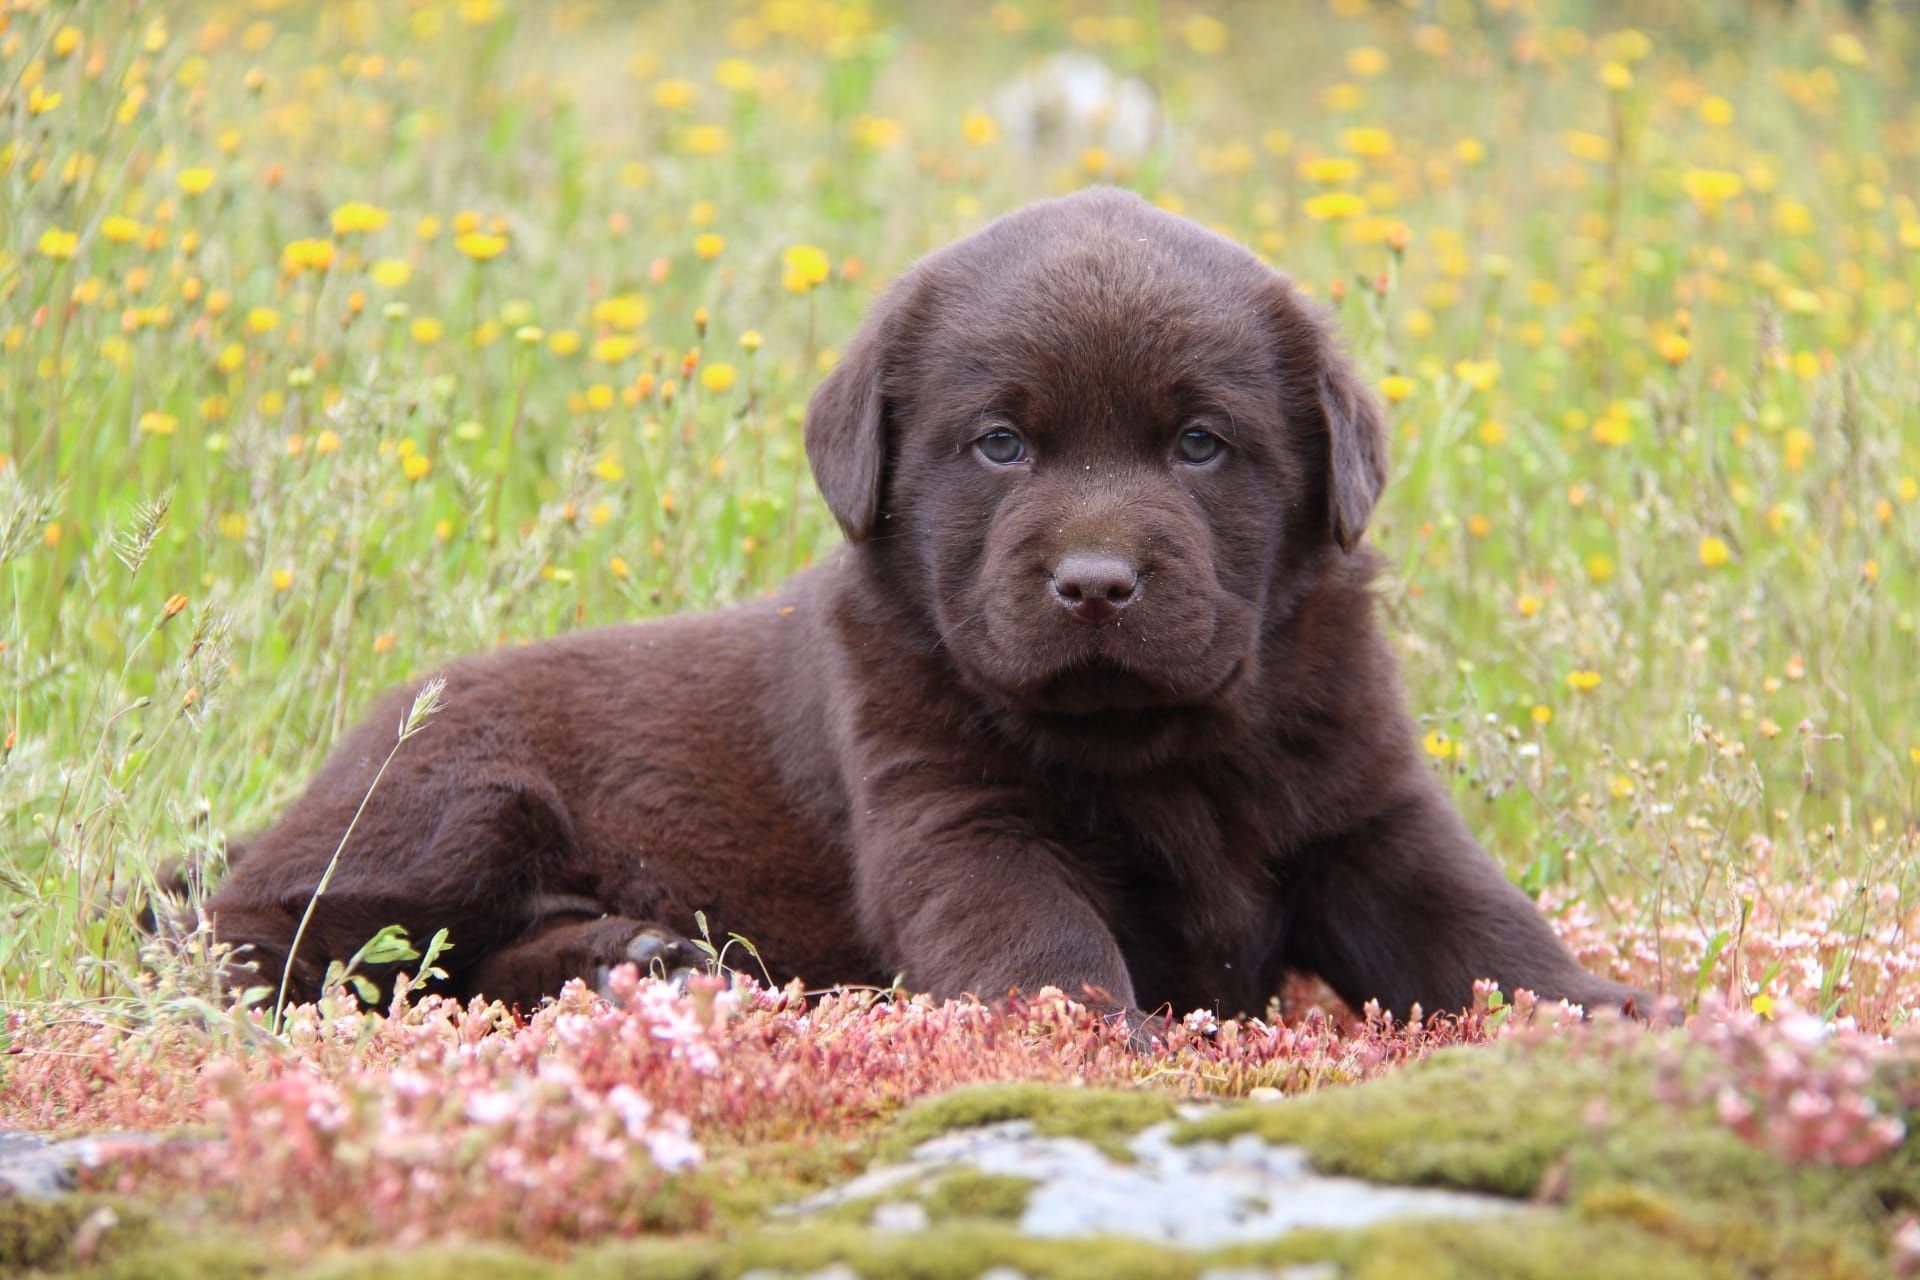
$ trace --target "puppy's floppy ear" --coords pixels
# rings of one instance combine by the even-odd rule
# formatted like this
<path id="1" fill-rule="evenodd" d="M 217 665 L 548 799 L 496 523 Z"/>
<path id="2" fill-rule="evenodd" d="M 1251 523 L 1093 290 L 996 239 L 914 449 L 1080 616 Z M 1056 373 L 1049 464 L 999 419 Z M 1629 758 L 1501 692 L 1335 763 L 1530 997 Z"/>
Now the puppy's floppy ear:
<path id="1" fill-rule="evenodd" d="M 1328 531 L 1345 552 L 1357 547 L 1387 478 L 1387 450 L 1383 419 L 1378 404 L 1334 335 L 1332 318 L 1324 309 L 1298 296 L 1284 276 L 1276 283 L 1275 325 L 1281 360 L 1283 411 L 1291 424 L 1325 434 Z"/>
<path id="2" fill-rule="evenodd" d="M 879 513 L 887 458 L 888 376 L 909 341 L 905 329 L 909 300 L 917 288 L 909 276 L 895 281 L 874 305 L 838 362 L 809 399 L 804 430 L 806 451 L 815 480 L 828 506 L 850 541 L 858 542 L 870 535 Z"/>

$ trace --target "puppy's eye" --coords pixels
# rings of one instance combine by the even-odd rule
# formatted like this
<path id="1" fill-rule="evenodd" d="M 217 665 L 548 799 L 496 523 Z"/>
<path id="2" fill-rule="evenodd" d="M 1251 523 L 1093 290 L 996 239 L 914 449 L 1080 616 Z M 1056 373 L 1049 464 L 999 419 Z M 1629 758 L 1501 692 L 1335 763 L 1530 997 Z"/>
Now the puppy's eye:
<path id="1" fill-rule="evenodd" d="M 1023 460 L 1026 452 L 1023 441 L 1011 431 L 1000 429 L 986 433 L 975 442 L 975 448 L 984 459 L 998 465 L 1009 465 Z"/>
<path id="2" fill-rule="evenodd" d="M 1219 456 L 1225 446 L 1220 438 L 1205 430 L 1193 428 L 1182 433 L 1176 444 L 1176 450 L 1179 460 L 1194 465 L 1202 465 L 1210 462 Z"/>

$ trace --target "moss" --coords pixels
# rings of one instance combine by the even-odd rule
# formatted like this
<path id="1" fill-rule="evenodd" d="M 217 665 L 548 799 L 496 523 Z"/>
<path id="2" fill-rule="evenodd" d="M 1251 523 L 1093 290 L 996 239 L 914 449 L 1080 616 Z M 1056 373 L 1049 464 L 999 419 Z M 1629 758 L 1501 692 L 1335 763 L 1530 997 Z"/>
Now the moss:
<path id="1" fill-rule="evenodd" d="M 136 1245 L 151 1236 L 151 1220 L 144 1212 L 126 1204 L 99 1196 L 65 1196 L 51 1199 L 28 1198 L 6 1199 L 0 1214 L 0 1275 L 14 1275 L 29 1271 L 70 1266 L 75 1263 L 75 1245 L 84 1228 L 93 1239 L 88 1246 L 93 1256 L 104 1257 Z"/>
<path id="2" fill-rule="evenodd" d="M 882 1153 L 896 1158 L 919 1143 L 946 1132 L 1014 1120 L 1029 1120 L 1037 1134 L 1085 1138 L 1117 1158 L 1131 1158 L 1123 1139 L 1152 1124 L 1175 1118 L 1175 1100 L 1161 1093 L 1024 1083 L 969 1085 L 916 1104 L 901 1115 Z"/>
<path id="3" fill-rule="evenodd" d="M 824 1223 L 766 1230 L 727 1240 L 646 1240 L 605 1247 L 578 1259 L 567 1272 L 567 1280 L 730 1280 L 758 1268 L 804 1273 L 841 1262 L 863 1276 L 903 1280 L 973 1280 L 994 1266 L 1010 1266 L 1030 1276 L 1077 1280 L 1189 1280 L 1204 1266 L 1199 1258 L 1131 1240 L 1104 1238 L 1064 1240 L 1033 1239 L 996 1223 L 942 1223 L 909 1235 Z"/>
<path id="4" fill-rule="evenodd" d="M 1383 1182 L 1443 1185 L 1572 1204 L 1573 1215 L 1553 1215 L 1557 1230 L 1569 1230 L 1569 1220 L 1614 1239 L 1650 1241 L 1704 1275 L 1869 1276 L 1883 1269 L 1889 1211 L 1912 1165 L 1886 1161 L 1864 1170 L 1793 1168 L 1742 1141 L 1701 1112 L 1656 1101 L 1650 1040 L 1603 1056 L 1563 1041 L 1447 1051 L 1376 1083 L 1275 1104 L 1241 1104 L 1179 1127 L 1176 1140 L 1218 1139 L 1245 1132 L 1304 1147 L 1318 1168 Z M 1533 1229 L 1515 1226 L 1510 1233 L 1524 1239 Z"/>
<path id="5" fill-rule="evenodd" d="M 1036 1181 L 1019 1176 L 986 1174 L 975 1170 L 960 1170 L 943 1177 L 922 1196 L 921 1201 L 932 1220 L 971 1219 L 1017 1220 L 1022 1216 Z"/>
<path id="6" fill-rule="evenodd" d="M 539 1280 L 566 1275 L 564 1264 L 532 1256 L 522 1250 L 506 1245 L 445 1244 L 404 1250 L 358 1252 L 324 1260 L 301 1272 L 301 1280 Z"/>

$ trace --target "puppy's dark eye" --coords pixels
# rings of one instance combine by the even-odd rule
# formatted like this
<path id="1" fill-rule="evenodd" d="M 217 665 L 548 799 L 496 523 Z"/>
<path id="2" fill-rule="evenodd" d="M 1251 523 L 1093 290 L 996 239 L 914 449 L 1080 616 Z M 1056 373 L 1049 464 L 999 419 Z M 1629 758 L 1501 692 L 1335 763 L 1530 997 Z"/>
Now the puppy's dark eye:
<path id="1" fill-rule="evenodd" d="M 1176 444 L 1177 457 L 1188 464 L 1201 465 L 1213 461 L 1224 450 L 1224 443 L 1220 438 L 1205 430 L 1193 428 L 1182 433 Z"/>
<path id="2" fill-rule="evenodd" d="M 986 433 L 975 442 L 975 448 L 984 459 L 999 465 L 1008 465 L 1021 461 L 1025 455 L 1025 447 L 1020 438 L 1011 431 L 1000 429 Z"/>

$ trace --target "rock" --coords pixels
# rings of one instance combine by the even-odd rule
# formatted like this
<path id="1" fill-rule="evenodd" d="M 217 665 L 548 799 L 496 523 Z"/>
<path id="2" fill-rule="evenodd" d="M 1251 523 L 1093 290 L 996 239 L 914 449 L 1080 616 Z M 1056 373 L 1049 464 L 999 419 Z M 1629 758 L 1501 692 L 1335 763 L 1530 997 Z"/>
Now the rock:
<path id="1" fill-rule="evenodd" d="M 0 1130 L 0 1196 L 47 1197 L 72 1189 L 76 1169 L 101 1162 L 117 1150 L 133 1146 L 175 1144 L 183 1141 L 170 1135 L 146 1133 L 112 1133 L 57 1140 L 22 1131 Z"/>
<path id="2" fill-rule="evenodd" d="M 883 1203 L 876 1208 L 872 1217 L 872 1226 L 878 1230 L 908 1233 L 922 1230 L 929 1224 L 929 1216 L 926 1209 L 919 1203 L 910 1201 Z"/>
<path id="3" fill-rule="evenodd" d="M 923 1192 L 942 1175 L 960 1169 L 1032 1180 L 1033 1186 L 1018 1224 L 1023 1233 L 1044 1237 L 1123 1235 L 1176 1247 L 1199 1248 L 1272 1239 L 1301 1228 L 1351 1229 L 1390 1219 L 1469 1218 L 1527 1212 L 1525 1204 L 1498 1197 L 1443 1190 L 1378 1185 L 1356 1179 L 1324 1176 L 1311 1169 L 1303 1152 L 1244 1134 L 1225 1142 L 1172 1143 L 1172 1124 L 1158 1124 L 1141 1131 L 1127 1144 L 1132 1161 L 1116 1160 L 1085 1139 L 1037 1135 L 1028 1121 L 1015 1121 L 948 1132 L 919 1145 L 905 1163 L 876 1169 L 792 1208 L 803 1213 L 861 1198 Z M 918 1231 L 927 1224 L 926 1211 L 917 1203 L 892 1199 L 874 1211 L 873 1225 L 889 1231 Z M 1316 1280 L 1321 1273 L 1308 1269 L 1298 1280 Z M 1258 1271 L 1261 1277 L 1292 1274 Z"/>

